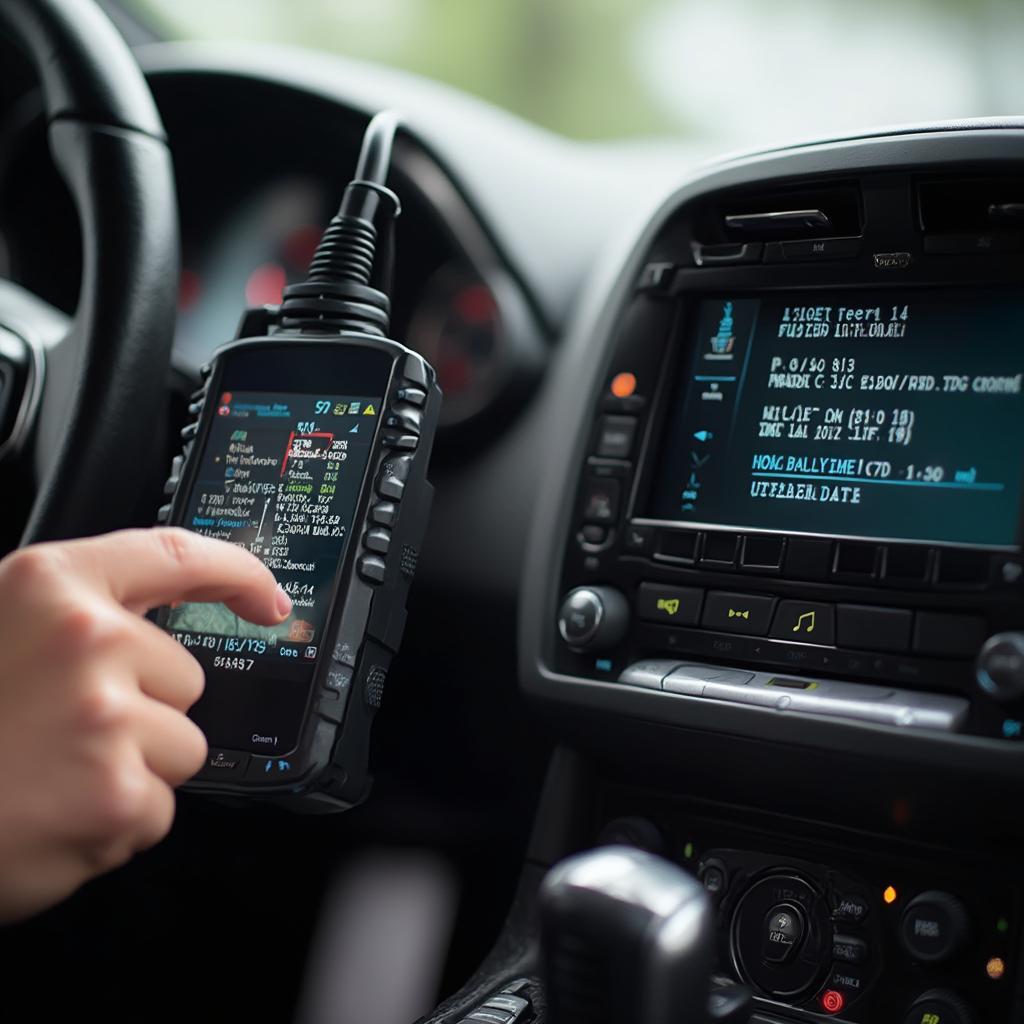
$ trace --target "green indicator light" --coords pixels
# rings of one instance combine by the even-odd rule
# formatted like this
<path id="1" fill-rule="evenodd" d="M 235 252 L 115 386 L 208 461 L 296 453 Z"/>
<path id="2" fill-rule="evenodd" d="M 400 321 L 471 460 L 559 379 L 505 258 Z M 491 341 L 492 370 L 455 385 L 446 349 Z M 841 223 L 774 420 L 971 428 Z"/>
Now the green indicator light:
<path id="1" fill-rule="evenodd" d="M 694 852 L 694 844 L 691 842 L 687 842 L 684 848 L 684 855 L 685 859 L 689 860 L 693 858 Z"/>
<path id="2" fill-rule="evenodd" d="M 1004 934 L 1008 932 L 1009 928 L 1008 918 L 1002 917 L 997 920 L 996 928 L 999 933 Z"/>

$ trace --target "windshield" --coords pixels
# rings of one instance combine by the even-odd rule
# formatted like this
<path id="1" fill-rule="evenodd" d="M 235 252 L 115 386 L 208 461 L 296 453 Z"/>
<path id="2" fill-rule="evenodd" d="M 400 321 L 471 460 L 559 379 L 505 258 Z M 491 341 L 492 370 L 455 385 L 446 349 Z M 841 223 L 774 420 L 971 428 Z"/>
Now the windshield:
<path id="1" fill-rule="evenodd" d="M 745 145 L 834 134 L 893 123 L 1015 113 L 1024 109 L 1024 4 L 1017 0 L 371 0 L 123 0 L 144 20 L 168 38 L 268 41 L 326 50 L 406 69 L 470 92 L 557 132 L 579 139 L 610 139 L 641 136 L 682 136 L 696 142 Z"/>

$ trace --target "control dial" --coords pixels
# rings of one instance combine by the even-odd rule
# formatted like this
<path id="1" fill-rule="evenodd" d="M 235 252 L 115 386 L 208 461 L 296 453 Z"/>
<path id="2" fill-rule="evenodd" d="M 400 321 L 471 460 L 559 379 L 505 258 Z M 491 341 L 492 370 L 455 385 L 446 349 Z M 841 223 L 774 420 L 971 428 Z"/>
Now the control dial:
<path id="1" fill-rule="evenodd" d="M 1003 632 L 990 637 L 983 646 L 976 661 L 976 678 L 979 686 L 987 695 L 997 700 L 1007 702 L 1024 698 L 1024 632 Z"/>
<path id="2" fill-rule="evenodd" d="M 900 939 L 907 953 L 916 960 L 927 963 L 938 963 L 951 959 L 966 943 L 969 930 L 969 921 L 966 909 L 961 901 L 951 894 L 939 891 L 927 891 L 914 898 L 907 906 L 901 918 Z"/>
<path id="3" fill-rule="evenodd" d="M 968 1005 L 955 994 L 944 990 L 931 990 L 923 994 L 910 1006 L 904 1019 L 904 1024 L 922 1024 L 922 1021 L 941 1021 L 941 1024 L 973 1024 L 975 1019 Z"/>
<path id="4" fill-rule="evenodd" d="M 592 587 L 577 587 L 564 596 L 558 614 L 558 628 L 563 639 L 573 651 L 600 650 L 614 647 L 624 636 L 628 628 L 630 619 L 628 602 L 621 592 L 611 587 L 596 586 Z"/>

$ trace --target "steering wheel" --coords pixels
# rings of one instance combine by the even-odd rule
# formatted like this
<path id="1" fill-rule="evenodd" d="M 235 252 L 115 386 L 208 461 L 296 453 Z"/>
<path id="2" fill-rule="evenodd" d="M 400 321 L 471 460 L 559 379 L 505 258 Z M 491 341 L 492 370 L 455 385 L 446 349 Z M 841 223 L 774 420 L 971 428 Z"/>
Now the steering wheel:
<path id="1" fill-rule="evenodd" d="M 159 114 L 143 76 L 123 39 L 92 0 L 1 0 L 0 27 L 33 62 L 43 90 L 51 155 L 71 194 L 81 224 L 83 272 L 77 308 L 71 320 L 11 281 L 0 280 L 0 495 L 28 491 L 28 507 L 21 543 L 99 532 L 132 522 L 162 423 L 175 312 L 179 263 L 176 197 L 172 164 Z"/>

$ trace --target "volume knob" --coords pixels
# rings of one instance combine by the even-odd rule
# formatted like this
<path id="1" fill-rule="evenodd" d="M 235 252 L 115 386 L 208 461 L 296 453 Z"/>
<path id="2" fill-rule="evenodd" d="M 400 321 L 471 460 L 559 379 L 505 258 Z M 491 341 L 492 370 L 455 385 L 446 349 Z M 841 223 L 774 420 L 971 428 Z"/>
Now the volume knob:
<path id="1" fill-rule="evenodd" d="M 979 687 L 989 696 L 1004 703 L 1024 697 L 1024 632 L 1003 632 L 990 637 L 979 652 L 976 664 L 976 676 Z"/>
<path id="2" fill-rule="evenodd" d="M 969 920 L 967 911 L 963 903 L 951 894 L 939 891 L 928 891 L 919 895 L 908 904 L 901 918 L 900 937 L 905 950 L 916 960 L 927 963 L 938 963 L 947 961 L 963 948 L 967 940 L 969 931 Z"/>
<path id="3" fill-rule="evenodd" d="M 630 618 L 628 602 L 621 592 L 611 587 L 596 586 L 592 587 L 577 587 L 566 594 L 561 603 L 558 614 L 558 629 L 565 643 L 574 650 L 601 650 L 613 647 L 624 637 L 629 625 Z"/>
<path id="4" fill-rule="evenodd" d="M 909 1007 L 903 1024 L 919 1024 L 923 1021 L 939 1021 L 943 1024 L 973 1024 L 974 1018 L 969 1006 L 954 993 L 944 990 L 931 990 L 922 995 Z"/>

